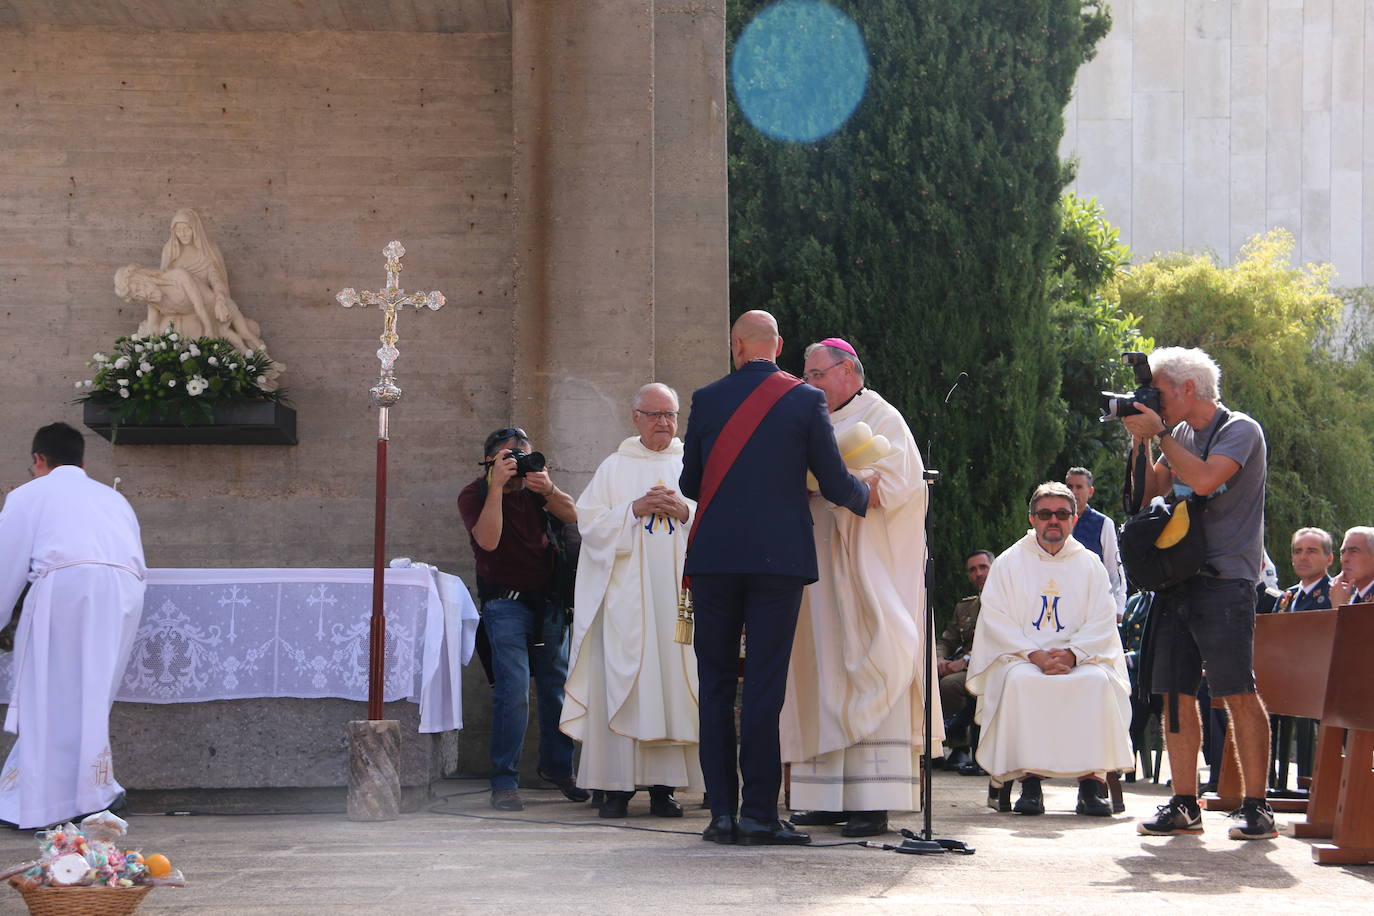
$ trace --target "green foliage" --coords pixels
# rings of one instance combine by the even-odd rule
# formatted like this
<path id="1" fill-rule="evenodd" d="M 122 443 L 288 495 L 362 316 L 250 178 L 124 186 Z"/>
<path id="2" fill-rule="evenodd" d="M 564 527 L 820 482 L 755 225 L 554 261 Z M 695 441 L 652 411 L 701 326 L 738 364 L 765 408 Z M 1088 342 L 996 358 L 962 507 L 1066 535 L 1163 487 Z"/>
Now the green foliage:
<path id="1" fill-rule="evenodd" d="M 1374 401 L 1368 396 L 1374 381 L 1374 354 L 1356 338 L 1344 352 L 1328 347 L 1341 326 L 1342 301 L 1329 287 L 1333 269 L 1328 265 L 1291 266 L 1294 238 L 1279 228 L 1249 240 L 1233 267 L 1219 266 L 1210 255 L 1170 254 L 1135 268 L 1119 287 L 1121 307 L 1141 315 L 1141 329 L 1163 345 L 1199 347 L 1208 352 L 1222 368 L 1222 397 L 1227 406 L 1250 413 L 1264 428 L 1268 444 L 1268 485 L 1266 499 L 1266 543 L 1284 582 L 1293 582 L 1287 547 L 1292 530 L 1309 524 L 1325 528 L 1339 538 L 1345 527 L 1370 523 L 1374 509 Z M 1356 326 L 1369 327 L 1369 299 L 1355 290 L 1350 299 Z"/>
<path id="2" fill-rule="evenodd" d="M 731 102 L 729 126 L 732 314 L 762 307 L 777 316 L 785 341 L 783 367 L 800 372 L 804 345 L 831 335 L 844 336 L 857 346 L 873 387 L 903 412 L 931 464 L 946 475 L 934 495 L 935 603 L 944 612 L 967 590 L 961 559 L 973 548 L 1003 549 L 1025 530 L 1024 499 L 1063 449 L 1066 417 L 1060 398 L 1060 368 L 1048 288 L 1059 241 L 1059 198 L 1071 174 L 1058 158 L 1063 113 L 1077 70 L 1110 25 L 1105 3 L 1070 0 L 836 0 L 856 22 L 869 48 L 871 71 L 866 95 L 845 127 L 819 142 L 787 145 L 753 131 Z M 727 31 L 733 41 L 764 0 L 731 0 Z M 971 376 L 945 403 L 945 395 L 962 370 Z"/>
<path id="3" fill-rule="evenodd" d="M 273 362 L 264 351 L 242 352 L 222 338 L 187 340 L 170 329 L 159 334 L 123 336 L 117 339 L 111 355 L 96 353 L 89 364 L 97 369 L 94 378 L 77 384 L 86 390 L 76 402 L 90 401 L 109 410 L 113 425 L 142 422 L 155 417 L 176 419 L 185 424 L 213 419 L 213 408 L 257 400 L 283 401 L 285 389 L 266 389 Z"/>
<path id="4" fill-rule="evenodd" d="M 1120 422 L 1100 423 L 1100 391 L 1130 392 L 1135 388 L 1133 374 L 1119 359 L 1124 350 L 1153 350 L 1153 342 L 1137 331 L 1138 317 L 1123 311 L 1111 292 L 1129 262 L 1129 250 L 1119 242 L 1119 231 L 1108 223 L 1097 200 L 1083 200 L 1070 192 L 1062 197 L 1060 232 L 1050 291 L 1052 302 L 1051 313 L 1060 347 L 1062 371 L 1060 393 L 1066 407 L 1066 437 L 1063 450 L 1051 464 L 1047 478 L 1061 479 L 1069 467 L 1082 466 L 1093 472 L 1097 494 L 1093 501 L 1097 508 L 1123 521 L 1120 500 L 1128 438 Z"/>

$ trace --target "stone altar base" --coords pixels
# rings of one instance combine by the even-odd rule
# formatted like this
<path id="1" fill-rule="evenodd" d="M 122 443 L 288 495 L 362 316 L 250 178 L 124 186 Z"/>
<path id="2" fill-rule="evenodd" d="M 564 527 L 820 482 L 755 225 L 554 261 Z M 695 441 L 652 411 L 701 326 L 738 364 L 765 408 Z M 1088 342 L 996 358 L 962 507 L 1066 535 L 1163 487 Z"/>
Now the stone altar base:
<path id="1" fill-rule="evenodd" d="M 400 796 L 399 761 L 400 755 L 400 726 L 396 720 L 362 720 L 348 722 L 349 749 L 348 812 L 349 820 L 364 821 L 392 820 L 399 816 Z"/>
<path id="2" fill-rule="evenodd" d="M 335 698 L 315 699 L 277 698 L 162 705 L 116 702 L 110 717 L 115 776 L 128 792 L 131 804 L 137 812 L 189 810 L 198 813 L 262 813 L 343 812 L 348 781 L 348 723 L 366 717 L 366 703 Z M 418 734 L 419 706 L 405 700 L 384 704 L 385 717 L 399 722 L 401 811 L 419 811 L 431 797 L 431 785 L 456 771 L 460 733 Z M 0 755 L 7 755 L 15 736 L 0 731 Z"/>

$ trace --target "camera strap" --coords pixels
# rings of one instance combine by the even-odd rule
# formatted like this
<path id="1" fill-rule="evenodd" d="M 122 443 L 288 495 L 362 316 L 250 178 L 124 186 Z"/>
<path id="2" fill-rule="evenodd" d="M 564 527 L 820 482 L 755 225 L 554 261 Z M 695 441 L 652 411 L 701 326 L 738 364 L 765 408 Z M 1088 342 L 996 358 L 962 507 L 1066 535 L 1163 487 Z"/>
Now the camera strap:
<path id="1" fill-rule="evenodd" d="M 716 492 L 741 452 L 771 409 L 784 395 L 802 383 L 801 379 L 779 370 L 764 379 L 736 409 L 724 425 L 714 442 L 703 472 L 701 490 L 693 523 L 689 532 L 687 550 L 689 554 L 701 521 L 713 499 Z M 690 588 L 690 578 L 684 573 L 682 584 L 684 591 Z"/>

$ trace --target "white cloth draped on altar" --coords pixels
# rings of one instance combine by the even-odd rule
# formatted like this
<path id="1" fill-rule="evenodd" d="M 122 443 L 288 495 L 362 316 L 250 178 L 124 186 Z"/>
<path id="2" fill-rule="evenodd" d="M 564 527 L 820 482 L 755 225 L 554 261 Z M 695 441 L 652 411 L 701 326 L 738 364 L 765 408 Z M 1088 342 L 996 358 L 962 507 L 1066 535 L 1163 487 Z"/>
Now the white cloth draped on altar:
<path id="1" fill-rule="evenodd" d="M 124 702 L 177 703 L 272 697 L 316 698 L 333 697 L 366 701 L 372 596 L 372 569 L 149 569 L 142 619 L 115 700 Z M 472 658 L 478 613 L 460 578 L 418 564 L 410 568 L 388 568 L 385 573 L 386 653 L 385 702 L 407 699 L 420 705 L 420 733 L 440 732 L 462 728 L 461 668 Z M 12 689 L 11 654 L 0 654 L 0 689 L 7 700 Z"/>

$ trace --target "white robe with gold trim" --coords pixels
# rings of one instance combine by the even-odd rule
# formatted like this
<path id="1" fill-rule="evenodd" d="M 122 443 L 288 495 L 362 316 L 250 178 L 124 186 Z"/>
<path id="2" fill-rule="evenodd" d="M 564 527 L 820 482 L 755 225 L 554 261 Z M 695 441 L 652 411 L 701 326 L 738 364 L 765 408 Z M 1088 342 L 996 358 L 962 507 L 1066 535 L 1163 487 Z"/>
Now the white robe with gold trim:
<path id="1" fill-rule="evenodd" d="M 892 452 L 872 465 L 880 472 L 880 505 L 861 519 L 813 494 L 811 503 L 820 579 L 805 590 L 793 646 L 781 726 L 782 759 L 790 763 L 790 800 L 792 808 L 832 811 L 913 810 L 920 808 L 919 759 L 923 744 L 924 593 L 926 485 L 920 453 L 901 413 L 867 388 L 830 416 L 838 436 L 860 421 L 890 441 Z M 938 691 L 933 698 L 932 739 L 937 745 L 944 738 Z"/>
<path id="2" fill-rule="evenodd" d="M 582 541 L 575 595 L 575 611 L 561 730 L 583 743 L 577 780 L 582 787 L 629 792 L 640 786 L 700 787 L 703 783 L 698 756 L 698 679 L 693 648 L 675 641 L 677 606 L 689 525 L 663 516 L 635 518 L 631 504 L 657 484 L 675 489 L 682 469 L 683 444 L 676 437 L 664 451 L 653 452 L 632 436 L 602 463 L 576 504 Z"/>
<path id="3" fill-rule="evenodd" d="M 1096 556 L 1071 536 L 1056 556 L 1043 551 L 1032 530 L 993 562 L 984 590 L 966 683 L 969 692 L 979 696 L 976 720 L 983 726 L 976 760 L 1000 783 L 1030 773 L 1044 777 L 1075 777 L 1131 767 L 1129 682 L 1106 570 Z M 1046 675 L 1028 659 L 1031 651 L 1068 647 L 1078 663 L 1067 675 Z"/>
<path id="4" fill-rule="evenodd" d="M 123 791 L 113 775 L 108 719 L 118 680 L 123 674 L 142 613 L 145 567 L 138 521 L 126 500 L 111 488 L 88 478 L 82 468 L 64 464 L 10 492 L 0 513 L 0 625 L 7 621 L 26 580 L 32 583 L 16 633 L 14 655 L 14 686 L 4 728 L 19 735 L 0 773 L 0 817 L 23 828 L 40 827 L 105 808 Z"/>

